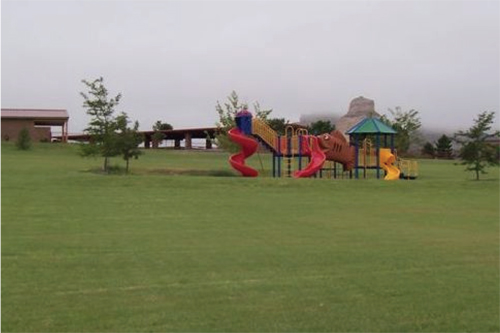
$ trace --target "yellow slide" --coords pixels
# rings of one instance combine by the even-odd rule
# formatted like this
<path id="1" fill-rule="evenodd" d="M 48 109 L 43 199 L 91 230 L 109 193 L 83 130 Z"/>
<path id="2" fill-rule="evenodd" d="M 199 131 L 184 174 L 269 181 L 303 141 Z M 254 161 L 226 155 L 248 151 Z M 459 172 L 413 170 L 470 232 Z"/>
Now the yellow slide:
<path id="1" fill-rule="evenodd" d="M 400 176 L 400 169 L 393 165 L 395 161 L 395 156 L 392 154 L 390 149 L 383 148 L 385 149 L 380 149 L 380 163 L 382 168 L 386 171 L 386 175 L 384 179 L 385 180 L 398 180 Z"/>

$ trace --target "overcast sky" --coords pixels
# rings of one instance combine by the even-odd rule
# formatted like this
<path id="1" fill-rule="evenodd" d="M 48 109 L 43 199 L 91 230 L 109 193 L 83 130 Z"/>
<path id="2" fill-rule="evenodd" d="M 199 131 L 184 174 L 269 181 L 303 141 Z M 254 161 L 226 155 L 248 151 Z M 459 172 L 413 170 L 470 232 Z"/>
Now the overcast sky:
<path id="1" fill-rule="evenodd" d="M 363 96 L 375 100 L 376 111 L 383 114 L 400 105 L 404 110 L 417 109 L 426 127 L 449 129 L 468 128 L 480 111 L 499 111 L 500 77 L 500 1 L 195 1 L 2 1 L 1 5 L 1 45 L 2 107 L 37 108 L 65 108 L 70 113 L 70 133 L 82 132 L 88 122 L 79 92 L 86 90 L 81 79 L 92 80 L 101 76 L 112 95 L 122 92 L 124 98 L 116 111 L 126 111 L 145 131 L 157 120 L 169 122 L 176 128 L 213 126 L 217 119 L 215 108 L 217 101 L 223 102 L 234 89 L 246 103 L 260 102 L 262 108 L 273 108 L 273 116 L 298 121 L 301 114 L 321 113 L 344 114 L 353 98 Z"/>

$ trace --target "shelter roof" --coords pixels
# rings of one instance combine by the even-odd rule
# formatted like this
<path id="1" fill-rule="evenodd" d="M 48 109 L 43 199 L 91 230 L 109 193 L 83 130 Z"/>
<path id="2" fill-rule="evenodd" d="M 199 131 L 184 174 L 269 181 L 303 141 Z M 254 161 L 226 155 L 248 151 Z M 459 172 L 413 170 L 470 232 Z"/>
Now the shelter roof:
<path id="1" fill-rule="evenodd" d="M 362 120 L 349 129 L 346 134 L 350 135 L 351 134 L 396 134 L 397 132 L 396 130 L 384 123 L 378 118 L 371 118 L 367 117 Z"/>
<path id="2" fill-rule="evenodd" d="M 6 108 L 1 108 L 1 118 L 20 118 L 27 119 L 25 118 L 40 119 L 47 119 L 54 118 L 59 119 L 64 118 L 68 119 L 69 117 L 67 111 L 64 109 L 28 109 Z"/>
<path id="3" fill-rule="evenodd" d="M 68 112 L 64 109 L 29 109 L 7 108 L 1 108 L 1 119 L 26 119 L 33 120 L 36 125 L 61 125 L 68 121 L 69 117 Z"/>

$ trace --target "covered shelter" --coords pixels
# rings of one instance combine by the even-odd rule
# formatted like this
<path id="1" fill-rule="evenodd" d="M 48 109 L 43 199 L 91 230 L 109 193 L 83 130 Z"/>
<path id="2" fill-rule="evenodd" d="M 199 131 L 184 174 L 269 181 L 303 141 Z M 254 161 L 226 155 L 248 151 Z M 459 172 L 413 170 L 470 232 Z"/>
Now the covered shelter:
<path id="1" fill-rule="evenodd" d="M 173 140 L 175 149 L 181 149 L 181 141 L 184 140 L 185 144 L 185 149 L 193 149 L 192 140 L 195 139 L 206 139 L 205 149 L 212 149 L 212 140 L 220 131 L 220 129 L 216 127 L 205 127 L 203 128 L 175 129 L 169 130 L 160 130 L 159 132 L 163 133 L 164 137 L 161 141 Z M 153 137 L 155 131 L 139 131 L 138 133 L 142 135 L 144 139 L 144 149 L 156 148 L 158 144 L 154 142 Z M 89 134 L 73 134 L 66 137 L 69 138 L 67 139 L 82 142 L 89 142 L 91 138 Z"/>
<path id="2" fill-rule="evenodd" d="M 362 148 L 360 145 L 368 139 L 374 139 L 375 143 L 375 156 L 376 162 L 373 166 L 377 168 L 377 178 L 380 178 L 380 147 L 390 147 L 392 153 L 394 153 L 394 138 L 397 133 L 393 128 L 383 122 L 378 118 L 366 117 L 349 129 L 346 133 L 349 137 L 350 144 L 355 147 L 355 177 L 359 179 L 360 152 L 362 152 L 366 155 L 366 146 Z"/>
<path id="3" fill-rule="evenodd" d="M 1 108 L 1 130 L 2 140 L 8 141 L 11 140 L 16 141 L 19 133 L 23 128 L 27 128 L 33 141 L 45 141 L 50 142 L 52 138 L 51 127 L 54 126 L 61 126 L 61 142 L 67 142 L 68 136 L 68 123 L 69 117 L 67 111 L 64 109 L 31 109 L 9 108 Z"/>

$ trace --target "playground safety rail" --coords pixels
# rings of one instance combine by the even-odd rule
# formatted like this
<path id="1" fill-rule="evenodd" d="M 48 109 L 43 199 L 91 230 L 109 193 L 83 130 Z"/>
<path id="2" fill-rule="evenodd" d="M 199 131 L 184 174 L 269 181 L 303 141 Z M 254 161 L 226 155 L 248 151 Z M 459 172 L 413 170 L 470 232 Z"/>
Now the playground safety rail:
<path id="1" fill-rule="evenodd" d="M 275 151 L 278 151 L 277 134 L 271 127 L 264 122 L 259 119 L 253 117 L 252 122 L 252 132 L 253 134 L 258 136 L 270 147 Z"/>

